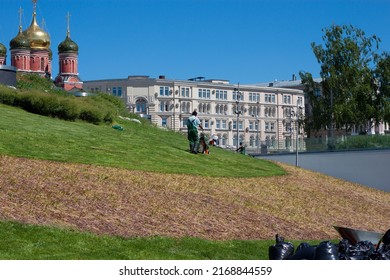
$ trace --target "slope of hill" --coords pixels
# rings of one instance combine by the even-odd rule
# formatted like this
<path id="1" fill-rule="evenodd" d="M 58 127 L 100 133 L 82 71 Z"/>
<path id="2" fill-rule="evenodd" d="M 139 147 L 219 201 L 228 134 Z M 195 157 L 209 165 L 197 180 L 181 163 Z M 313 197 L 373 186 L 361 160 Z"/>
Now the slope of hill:
<path id="1" fill-rule="evenodd" d="M 210 155 L 193 155 L 187 152 L 187 141 L 182 135 L 130 122 L 123 122 L 124 131 L 117 131 L 108 126 L 98 126 L 77 122 L 67 122 L 30 114 L 18 109 L 0 105 L 1 116 L 0 121 L 0 219 L 21 221 L 26 223 L 61 226 L 103 234 L 125 236 L 190 236 L 217 240 L 240 239 L 273 239 L 276 233 L 284 235 L 289 239 L 322 239 L 339 238 L 332 226 L 337 225 L 383 232 L 389 228 L 390 208 L 390 194 L 286 165 L 280 165 L 228 152 L 215 148 Z"/>
<path id="2" fill-rule="evenodd" d="M 0 104 L 1 115 L 0 122 L 0 154 L 23 157 L 109 166 L 135 170 L 155 171 L 167 173 L 179 173 L 212 176 L 245 177 L 282 175 L 285 171 L 274 164 L 225 151 L 219 148 L 211 149 L 211 155 L 195 155 L 188 153 L 188 142 L 185 136 L 171 131 L 159 129 L 147 124 L 140 124 L 126 120 L 118 120 L 119 124 L 124 127 L 123 131 L 114 130 L 110 125 L 95 125 L 82 122 L 70 122 L 28 113 L 20 109 Z"/>
<path id="3" fill-rule="evenodd" d="M 384 232 L 388 228 L 390 194 L 367 188 L 290 166 L 284 166 L 289 175 L 263 178 L 214 178 L 192 175 L 169 174 L 76 164 L 64 163 L 0 156 L 0 202 L 1 208 L 0 219 L 21 221 L 26 223 L 62 226 L 104 234 L 109 234 L 129 237 L 138 236 L 172 236 L 176 237 L 189 236 L 220 240 L 233 239 L 272 239 L 276 233 L 288 236 L 289 239 L 325 239 L 338 237 L 332 226 L 337 225 Z"/>

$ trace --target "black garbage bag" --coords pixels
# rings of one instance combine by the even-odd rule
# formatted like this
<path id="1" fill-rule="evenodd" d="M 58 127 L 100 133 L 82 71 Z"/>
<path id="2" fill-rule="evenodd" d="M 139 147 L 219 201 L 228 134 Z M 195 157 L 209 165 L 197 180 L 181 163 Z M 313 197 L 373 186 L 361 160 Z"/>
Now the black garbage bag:
<path id="1" fill-rule="evenodd" d="M 299 244 L 295 252 L 292 256 L 288 257 L 288 260 L 313 260 L 314 258 L 314 253 L 316 249 L 316 246 L 312 246 L 309 244 L 305 242 Z"/>
<path id="2" fill-rule="evenodd" d="M 283 237 L 282 237 L 277 234 L 276 235 L 276 244 L 270 246 L 269 249 L 269 260 L 284 260 L 286 259 L 294 253 L 294 246 L 293 244 L 289 242 L 285 242 Z"/>
<path id="3" fill-rule="evenodd" d="M 379 250 L 380 251 L 376 251 L 372 254 L 371 254 L 369 259 L 372 260 L 390 260 L 390 249 L 389 251 L 385 251 Z"/>
<path id="4" fill-rule="evenodd" d="M 350 242 L 346 239 L 342 239 L 339 243 L 337 247 L 338 248 L 339 258 L 341 260 L 346 260 L 348 259 L 349 251 L 351 247 L 351 246 Z"/>
<path id="5" fill-rule="evenodd" d="M 387 231 L 382 238 L 381 241 L 384 245 L 390 245 L 390 229 L 388 230 Z"/>
<path id="6" fill-rule="evenodd" d="M 360 241 L 354 245 L 349 245 L 349 247 L 345 253 L 340 253 L 340 244 L 339 247 L 340 259 L 347 260 L 367 260 L 371 259 L 371 255 L 375 252 L 375 247 L 373 243 L 369 241 Z"/>
<path id="7" fill-rule="evenodd" d="M 315 248 L 314 255 L 314 260 L 339 260 L 339 256 L 337 247 L 329 241 L 323 241 Z"/>
<path id="8" fill-rule="evenodd" d="M 390 260 L 390 228 L 384 235 L 381 239 L 377 246 L 377 247 L 376 251 L 372 254 L 370 255 L 370 259 L 375 260 Z"/>

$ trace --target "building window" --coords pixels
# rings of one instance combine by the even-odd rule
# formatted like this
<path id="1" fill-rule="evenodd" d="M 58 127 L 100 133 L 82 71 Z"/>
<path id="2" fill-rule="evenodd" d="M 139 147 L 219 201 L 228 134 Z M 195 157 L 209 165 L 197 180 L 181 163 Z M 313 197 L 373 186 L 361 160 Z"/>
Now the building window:
<path id="1" fill-rule="evenodd" d="M 252 131 L 257 131 L 259 126 L 259 122 L 257 121 L 250 121 L 249 124 L 249 130 Z"/>
<path id="2" fill-rule="evenodd" d="M 162 127 L 167 127 L 168 119 L 167 117 L 163 117 L 161 118 L 162 120 L 162 124 L 161 122 Z"/>
<path id="3" fill-rule="evenodd" d="M 293 133 L 292 132 L 292 127 L 291 122 L 286 122 L 285 125 L 285 132 Z"/>
<path id="4" fill-rule="evenodd" d="M 188 88 L 181 88 L 181 96 L 184 97 L 190 97 L 190 89 Z"/>
<path id="5" fill-rule="evenodd" d="M 216 129 L 220 129 L 221 127 L 221 120 L 218 120 L 217 118 L 216 123 Z"/>
<path id="6" fill-rule="evenodd" d="M 232 96 L 232 98 L 234 101 L 237 100 L 237 93 L 239 92 L 233 91 Z M 240 101 L 243 101 L 244 99 L 244 95 L 241 91 L 240 93 L 242 93 L 238 96 L 240 96 Z"/>
<path id="7" fill-rule="evenodd" d="M 283 103 L 286 104 L 291 104 L 291 95 L 283 95 Z"/>
<path id="8" fill-rule="evenodd" d="M 208 89 L 198 89 L 198 97 L 201 99 L 210 99 L 210 90 Z"/>
<path id="9" fill-rule="evenodd" d="M 142 99 L 136 101 L 136 112 L 138 113 L 145 114 L 146 112 L 146 101 Z"/>
<path id="10" fill-rule="evenodd" d="M 227 105 L 217 104 L 215 108 L 215 113 L 218 114 L 225 114 L 226 116 L 228 108 Z"/>
<path id="11" fill-rule="evenodd" d="M 190 102 L 182 102 L 181 105 L 181 112 L 184 113 L 190 113 L 190 109 L 191 105 Z"/>
<path id="12" fill-rule="evenodd" d="M 170 95 L 170 91 L 169 87 L 160 87 L 160 96 L 168 96 Z"/>
<path id="13" fill-rule="evenodd" d="M 227 121 L 226 120 L 222 120 L 221 125 L 221 129 L 227 129 Z"/>
<path id="14" fill-rule="evenodd" d="M 299 106 L 303 106 L 303 98 L 302 97 L 298 97 L 297 104 Z"/>
<path id="15" fill-rule="evenodd" d="M 271 122 L 265 122 L 265 131 L 266 131 L 270 132 L 275 131 L 275 123 Z"/>
<path id="16" fill-rule="evenodd" d="M 249 93 L 249 101 L 252 102 L 260 102 L 260 94 L 258 93 Z"/>
<path id="17" fill-rule="evenodd" d="M 249 115 L 255 117 L 260 116 L 260 107 L 258 106 L 249 106 L 248 111 Z"/>
<path id="18" fill-rule="evenodd" d="M 40 64 L 41 68 L 41 71 L 44 71 L 45 67 L 45 62 L 44 58 L 41 58 L 41 66 Z"/>
<path id="19" fill-rule="evenodd" d="M 275 103 L 275 94 L 265 94 L 265 102 L 268 103 Z"/>
<path id="20" fill-rule="evenodd" d="M 210 120 L 206 119 L 205 118 L 203 127 L 206 129 L 210 128 L 209 127 L 209 121 Z"/>
<path id="21" fill-rule="evenodd" d="M 239 121 L 238 126 L 239 130 L 242 130 L 243 128 L 243 121 Z M 233 130 L 237 130 L 237 124 L 236 126 L 237 123 L 234 119 L 233 122 Z"/>
<path id="22" fill-rule="evenodd" d="M 169 110 L 170 102 L 168 102 L 162 101 L 164 102 L 160 102 L 160 111 L 163 112 L 168 112 Z"/>
<path id="23" fill-rule="evenodd" d="M 208 114 L 210 114 L 211 105 L 208 103 L 199 103 L 198 108 L 198 112 Z"/>
<path id="24" fill-rule="evenodd" d="M 215 91 L 216 93 L 216 99 L 219 100 L 227 100 L 227 91 L 225 90 L 217 90 Z"/>
<path id="25" fill-rule="evenodd" d="M 264 109 L 265 117 L 275 117 L 276 115 L 276 108 L 274 107 L 268 107 Z"/>
<path id="26" fill-rule="evenodd" d="M 285 108 L 283 111 L 283 117 L 286 118 L 291 118 L 292 108 Z"/>
<path id="27" fill-rule="evenodd" d="M 122 97 L 122 87 L 112 87 L 112 94 L 113 96 Z"/>

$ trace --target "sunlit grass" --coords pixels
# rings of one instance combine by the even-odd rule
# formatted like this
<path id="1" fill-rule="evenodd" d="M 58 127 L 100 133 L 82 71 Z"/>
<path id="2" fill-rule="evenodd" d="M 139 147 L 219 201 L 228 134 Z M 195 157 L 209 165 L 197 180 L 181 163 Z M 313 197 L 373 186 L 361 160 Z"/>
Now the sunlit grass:
<path id="1" fill-rule="evenodd" d="M 135 170 L 154 171 L 166 173 L 192 174 L 207 176 L 236 177 L 249 177 L 283 175 L 284 170 L 272 163 L 233 153 L 211 146 L 211 155 L 195 154 L 188 153 L 188 143 L 185 135 L 166 130 L 158 129 L 150 125 L 146 125 L 124 120 L 117 121 L 124 129 L 123 131 L 115 130 L 109 125 L 95 125 L 82 122 L 71 122 L 50 118 L 28 113 L 16 108 L 0 104 L 1 115 L 0 122 L 0 154 L 20 157 L 109 166 Z"/>

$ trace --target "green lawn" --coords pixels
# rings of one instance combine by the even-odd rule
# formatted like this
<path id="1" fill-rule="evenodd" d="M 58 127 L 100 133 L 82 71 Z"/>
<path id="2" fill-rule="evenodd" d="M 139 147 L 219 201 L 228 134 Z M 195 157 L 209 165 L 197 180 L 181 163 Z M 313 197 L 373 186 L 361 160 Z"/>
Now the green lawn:
<path id="1" fill-rule="evenodd" d="M 195 155 L 188 152 L 188 143 L 185 135 L 157 128 L 149 125 L 119 119 L 117 123 L 123 127 L 123 131 L 116 130 L 109 125 L 95 125 L 83 122 L 70 122 L 29 113 L 21 109 L 0 104 L 0 155 L 6 155 L 20 157 L 107 166 L 136 170 L 153 171 L 165 173 L 179 173 L 212 176 L 241 177 L 284 175 L 285 171 L 272 163 L 212 147 L 210 155 Z M 161 237 L 127 239 L 113 236 L 98 236 L 88 233 L 82 233 L 64 229 L 27 225 L 0 220 L 0 259 L 174 259 L 268 259 L 268 247 L 275 241 L 235 241 L 217 242 L 191 238 L 178 239 Z"/>
<path id="2" fill-rule="evenodd" d="M 185 135 L 147 125 L 119 119 L 118 124 L 124 127 L 123 131 L 116 130 L 109 125 L 97 125 L 81 122 L 70 122 L 28 113 L 20 109 L 0 104 L 0 154 L 21 157 L 108 166 L 136 170 L 153 171 L 167 173 L 193 174 L 206 176 L 239 177 L 271 176 L 285 174 L 284 170 L 272 163 L 230 152 L 211 146 L 211 155 L 206 155 L 201 154 L 195 155 L 188 152 L 188 142 Z"/>
<path id="3" fill-rule="evenodd" d="M 238 240 L 220 241 L 211 241 L 194 238 L 173 238 L 161 237 L 139 238 L 126 238 L 111 236 L 101 236 L 70 230 L 24 224 L 6 221 L 0 221 L 0 259 L 15 260 L 128 260 L 264 260 L 268 259 L 268 248 L 276 242 L 272 240 L 256 240 L 242 241 Z M 301 241 L 290 241 L 297 247 Z M 314 240 L 313 245 L 318 244 Z"/>

